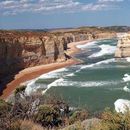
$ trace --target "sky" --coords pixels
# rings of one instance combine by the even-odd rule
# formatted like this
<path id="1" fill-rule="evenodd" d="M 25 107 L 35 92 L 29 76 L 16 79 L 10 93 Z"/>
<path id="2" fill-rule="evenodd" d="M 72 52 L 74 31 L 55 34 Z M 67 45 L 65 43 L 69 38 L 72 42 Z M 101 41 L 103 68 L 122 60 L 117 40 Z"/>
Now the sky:
<path id="1" fill-rule="evenodd" d="M 0 0 L 0 29 L 35 29 L 56 28 L 77 27 L 86 26 L 120 26 L 118 25 L 130 26 L 130 0 Z"/>

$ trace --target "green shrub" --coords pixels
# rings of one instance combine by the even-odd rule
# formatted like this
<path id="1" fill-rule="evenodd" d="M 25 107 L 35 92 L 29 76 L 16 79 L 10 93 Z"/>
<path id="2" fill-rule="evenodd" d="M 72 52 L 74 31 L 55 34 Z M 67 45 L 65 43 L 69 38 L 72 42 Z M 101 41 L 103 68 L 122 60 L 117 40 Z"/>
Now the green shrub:
<path id="1" fill-rule="evenodd" d="M 69 120 L 69 124 L 72 124 L 77 121 L 82 121 L 86 119 L 87 119 L 88 115 L 88 112 L 85 110 L 77 110 L 79 111 L 75 111 L 72 115 Z"/>
<path id="2" fill-rule="evenodd" d="M 14 94 L 17 95 L 17 94 L 25 91 L 26 87 L 24 84 L 23 86 L 21 86 L 15 89 L 15 90 Z"/>
<path id="3" fill-rule="evenodd" d="M 9 112 L 9 111 L 11 108 L 11 104 L 8 104 L 10 103 L 3 101 L 5 100 L 0 99 L 0 117 L 8 112 Z"/>
<path id="4" fill-rule="evenodd" d="M 38 112 L 35 117 L 35 120 L 43 126 L 44 126 L 47 127 L 45 126 L 51 127 L 49 126 L 53 127 L 51 126 L 57 126 L 61 124 L 60 111 L 58 107 L 50 105 L 41 105 L 39 108 Z"/>
<path id="5" fill-rule="evenodd" d="M 101 118 L 101 123 L 93 128 L 92 130 L 96 130 L 94 129 L 99 130 L 130 130 L 130 113 L 129 111 L 124 114 L 120 113 L 118 113 L 109 109 L 107 109 L 102 113 Z"/>
<path id="6" fill-rule="evenodd" d="M 6 129 L 8 130 L 10 128 L 11 122 L 11 113 L 10 115 L 11 108 L 11 104 L 8 103 L 1 99 L 0 100 L 0 130 L 5 130 L 3 129 L 7 130 Z"/>

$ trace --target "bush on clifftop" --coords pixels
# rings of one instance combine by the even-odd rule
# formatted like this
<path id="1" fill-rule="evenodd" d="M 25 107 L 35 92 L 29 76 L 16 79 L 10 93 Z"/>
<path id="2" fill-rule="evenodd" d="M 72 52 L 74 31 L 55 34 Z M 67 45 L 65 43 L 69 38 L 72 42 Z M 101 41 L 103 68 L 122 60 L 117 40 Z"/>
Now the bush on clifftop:
<path id="1" fill-rule="evenodd" d="M 72 124 L 77 121 L 82 121 L 88 118 L 88 112 L 85 110 L 79 110 L 75 111 L 70 117 L 69 120 L 69 124 Z"/>
<path id="2" fill-rule="evenodd" d="M 10 103 L 3 101 L 5 100 L 0 99 L 0 116 L 4 114 L 11 109 L 11 104 L 8 104 Z"/>
<path id="3" fill-rule="evenodd" d="M 43 105 L 39 106 L 38 112 L 35 117 L 35 120 L 40 124 L 45 127 L 50 127 L 57 126 L 61 125 L 62 121 L 61 115 L 59 107 L 50 105 Z"/>
<path id="4" fill-rule="evenodd" d="M 109 109 L 107 109 L 102 113 L 101 117 L 101 121 L 97 126 L 93 126 L 95 127 L 90 130 L 130 130 L 130 111 L 128 111 L 124 114 L 120 113 L 118 113 Z"/>
<path id="5" fill-rule="evenodd" d="M 15 89 L 14 94 L 17 95 L 19 93 L 24 92 L 27 86 L 23 85 Z"/>

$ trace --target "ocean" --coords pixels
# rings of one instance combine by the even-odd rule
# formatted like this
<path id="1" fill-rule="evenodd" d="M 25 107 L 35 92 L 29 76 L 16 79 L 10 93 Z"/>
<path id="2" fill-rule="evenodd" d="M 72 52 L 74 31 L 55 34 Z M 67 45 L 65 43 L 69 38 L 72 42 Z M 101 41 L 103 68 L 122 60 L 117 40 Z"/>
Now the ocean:
<path id="1" fill-rule="evenodd" d="M 27 94 L 31 94 L 32 92 L 41 91 L 43 94 L 56 96 L 57 98 L 61 98 L 65 100 L 72 107 L 76 107 L 86 108 L 91 111 L 95 112 L 104 110 L 104 108 L 109 107 L 114 108 L 114 102 L 119 99 L 126 100 L 130 100 L 130 58 L 126 58 L 118 59 L 114 58 L 114 54 L 116 49 L 117 41 L 117 39 L 108 39 L 106 40 L 101 40 L 95 41 L 82 45 L 78 45 L 77 47 L 81 49 L 80 53 L 76 55 L 76 58 L 80 59 L 84 62 L 82 63 L 77 65 L 73 65 L 69 67 L 56 70 L 46 74 L 44 74 L 37 78 L 28 82 L 27 86 L 26 91 Z"/>

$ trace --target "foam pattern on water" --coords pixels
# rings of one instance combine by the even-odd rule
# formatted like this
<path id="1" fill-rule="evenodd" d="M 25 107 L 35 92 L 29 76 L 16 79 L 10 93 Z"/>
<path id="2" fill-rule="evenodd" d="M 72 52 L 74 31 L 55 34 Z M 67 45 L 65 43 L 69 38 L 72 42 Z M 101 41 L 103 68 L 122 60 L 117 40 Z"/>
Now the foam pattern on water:
<path id="1" fill-rule="evenodd" d="M 53 86 L 57 87 L 60 86 L 64 86 L 68 87 L 72 86 L 77 87 L 100 87 L 108 85 L 109 86 L 113 85 L 117 85 L 121 83 L 120 81 L 91 81 L 83 82 L 71 81 L 67 81 L 63 79 L 59 79 L 55 81 L 50 84 L 49 87 L 50 85 Z"/>
<path id="2" fill-rule="evenodd" d="M 101 57 L 101 56 L 114 54 L 116 49 L 116 47 L 114 46 L 103 44 L 104 45 L 100 45 L 99 47 L 101 50 L 100 51 L 89 56 L 89 58 Z"/>
<path id="3" fill-rule="evenodd" d="M 108 64 L 116 61 L 115 60 L 114 58 L 110 58 L 112 59 L 102 60 L 104 61 L 99 61 L 99 62 L 88 65 L 85 65 L 80 68 L 83 69 L 84 69 L 92 67 L 101 65 L 102 64 Z"/>
<path id="4" fill-rule="evenodd" d="M 123 78 L 122 78 L 124 82 L 126 82 L 130 81 L 130 75 L 126 73 L 126 75 L 125 73 Z"/>
<path id="5" fill-rule="evenodd" d="M 44 79 L 53 78 L 57 78 L 62 75 L 62 72 L 66 72 L 67 70 L 67 68 L 61 68 L 63 69 L 58 69 L 50 72 L 46 74 L 44 74 L 38 77 L 38 79 Z"/>
<path id="6" fill-rule="evenodd" d="M 42 85 L 36 85 L 36 83 L 35 82 L 40 79 L 47 79 L 45 80 L 53 78 L 58 78 L 64 75 L 62 72 L 67 72 L 67 68 L 61 68 L 63 69 L 58 69 L 50 72 L 46 74 L 44 74 L 40 76 L 39 77 L 32 80 L 27 83 L 27 88 L 26 86 L 25 92 L 27 95 L 31 95 L 30 94 L 35 92 L 39 89 L 42 88 Z M 50 87 L 51 86 L 46 86 L 48 87 L 44 90 L 47 91 Z"/>
<path id="7" fill-rule="evenodd" d="M 64 80 L 65 79 L 62 78 L 58 79 L 53 82 L 46 87 L 48 88 L 44 90 L 43 89 L 42 94 L 45 94 L 52 86 L 56 86 L 63 82 Z"/>
<path id="8" fill-rule="evenodd" d="M 75 46 L 80 49 L 93 48 L 91 47 L 97 46 L 98 41 L 92 41 L 94 42 L 90 42 L 86 44 L 80 45 Z"/>

